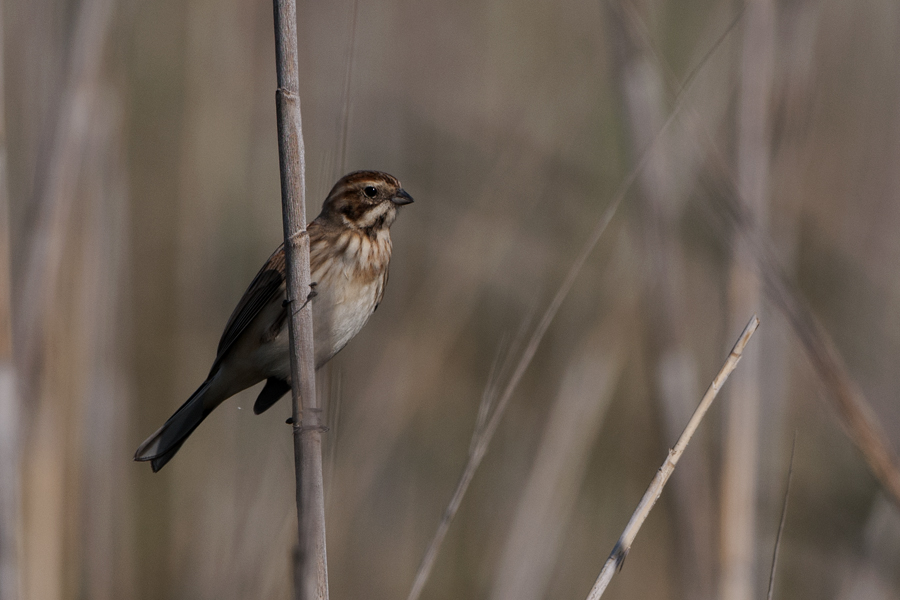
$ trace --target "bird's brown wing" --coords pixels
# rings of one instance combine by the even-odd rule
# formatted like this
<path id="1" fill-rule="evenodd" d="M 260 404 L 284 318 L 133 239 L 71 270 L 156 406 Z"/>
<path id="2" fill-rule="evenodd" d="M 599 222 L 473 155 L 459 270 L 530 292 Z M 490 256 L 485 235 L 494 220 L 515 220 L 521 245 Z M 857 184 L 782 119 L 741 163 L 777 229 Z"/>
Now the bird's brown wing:
<path id="1" fill-rule="evenodd" d="M 227 323 L 218 346 L 216 360 L 213 366 L 214 371 L 219 361 L 246 328 L 265 306 L 269 304 L 276 295 L 282 293 L 285 279 L 285 260 L 283 244 L 272 254 L 255 277 L 238 303 Z"/>

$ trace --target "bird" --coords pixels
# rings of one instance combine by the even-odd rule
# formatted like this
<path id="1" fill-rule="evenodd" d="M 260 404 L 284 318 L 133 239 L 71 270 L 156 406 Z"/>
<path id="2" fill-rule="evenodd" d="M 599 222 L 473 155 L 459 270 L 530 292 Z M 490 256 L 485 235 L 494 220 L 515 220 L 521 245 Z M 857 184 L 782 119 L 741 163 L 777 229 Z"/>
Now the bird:
<path id="1" fill-rule="evenodd" d="M 311 278 L 314 290 L 307 300 L 312 307 L 316 369 L 321 368 L 359 332 L 382 301 L 387 281 L 392 248 L 390 230 L 400 207 L 414 202 L 395 177 L 379 171 L 356 171 L 343 176 L 330 191 L 319 214 L 309 225 Z M 285 286 L 285 256 L 283 243 L 268 259 L 248 287 L 228 320 L 218 345 L 216 356 L 206 379 L 173 415 L 138 447 L 134 456 L 134 461 L 150 461 L 154 474 L 168 463 L 188 437 L 217 406 L 235 394 L 262 381 L 266 382 L 253 406 L 254 414 L 262 414 L 291 389 L 288 320 Z"/>

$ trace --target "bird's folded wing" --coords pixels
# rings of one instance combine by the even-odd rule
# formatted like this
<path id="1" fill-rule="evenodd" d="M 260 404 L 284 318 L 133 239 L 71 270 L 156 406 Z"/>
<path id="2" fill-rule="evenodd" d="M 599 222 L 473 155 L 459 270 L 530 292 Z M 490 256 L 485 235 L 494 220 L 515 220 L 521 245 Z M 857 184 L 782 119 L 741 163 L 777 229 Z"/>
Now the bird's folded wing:
<path id="1" fill-rule="evenodd" d="M 285 279 L 285 262 L 283 244 L 272 254 L 253 280 L 234 310 L 228 321 L 218 346 L 216 359 L 213 369 L 217 366 L 218 362 L 246 328 L 266 305 L 270 303 L 275 296 L 282 293 Z"/>

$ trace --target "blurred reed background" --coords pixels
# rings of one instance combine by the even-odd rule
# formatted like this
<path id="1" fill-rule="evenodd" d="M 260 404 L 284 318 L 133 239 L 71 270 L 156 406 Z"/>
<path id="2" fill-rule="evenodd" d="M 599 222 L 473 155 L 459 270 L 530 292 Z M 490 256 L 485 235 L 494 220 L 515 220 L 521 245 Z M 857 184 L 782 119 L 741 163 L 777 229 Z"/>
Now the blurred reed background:
<path id="1" fill-rule="evenodd" d="M 755 247 L 721 222 L 735 203 L 830 336 L 891 445 L 900 448 L 900 243 L 900 4 L 894 1 L 652 0 L 475 3 L 348 0 L 298 5 L 309 211 L 313 215 L 339 175 L 360 168 L 387 170 L 416 198 L 394 225 L 391 282 L 380 311 L 319 379 L 330 400 L 325 472 L 331 597 L 403 599 L 464 465 L 483 392 L 505 384 L 527 338 L 620 185 L 644 156 L 637 178 L 542 341 L 452 527 L 422 598 L 584 598 L 653 474 L 752 311 L 764 322 L 724 396 L 704 423 L 610 591 L 611 597 L 746 600 L 764 595 L 795 430 L 797 453 L 775 598 L 881 599 L 900 596 L 900 513 L 872 474 L 794 331 L 761 287 Z M 291 598 L 290 558 L 296 527 L 288 402 L 254 418 L 255 389 L 230 400 L 206 420 L 171 465 L 157 475 L 130 460 L 134 450 L 204 379 L 224 323 L 247 284 L 281 238 L 271 3 L 234 0 L 7 0 L 2 8 L 3 125 L 0 146 L 0 600 Z M 692 84 L 681 96 L 683 81 L 700 64 Z"/>

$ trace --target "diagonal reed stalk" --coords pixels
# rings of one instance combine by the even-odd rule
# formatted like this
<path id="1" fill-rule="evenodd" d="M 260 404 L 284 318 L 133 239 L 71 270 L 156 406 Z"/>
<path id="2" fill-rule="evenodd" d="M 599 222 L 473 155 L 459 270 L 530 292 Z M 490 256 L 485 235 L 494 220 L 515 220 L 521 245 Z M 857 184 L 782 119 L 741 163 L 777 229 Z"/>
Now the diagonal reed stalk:
<path id="1" fill-rule="evenodd" d="M 713 217 L 720 220 L 719 226 L 732 233 L 733 238 L 742 240 L 762 281 L 765 296 L 787 321 L 819 377 L 827 396 L 831 398 L 845 432 L 863 455 L 871 471 L 896 506 L 900 508 L 900 460 L 876 414 L 860 386 L 852 376 L 830 333 L 822 325 L 796 286 L 789 278 L 774 252 L 775 245 L 769 236 L 759 231 L 742 205 L 737 182 L 727 159 L 718 148 L 714 136 L 701 128 L 696 144 L 704 151 L 721 188 L 707 206 Z M 742 4 L 735 19 L 727 29 L 725 34 L 735 27 L 746 9 L 746 4 Z M 686 84 L 677 88 L 680 99 L 684 95 Z M 696 70 L 687 78 L 690 82 Z M 676 112 L 681 103 L 676 101 Z M 710 55 L 709 51 L 701 63 Z"/>
<path id="2" fill-rule="evenodd" d="M 623 198 L 627 187 L 623 186 L 616 198 L 605 211 L 591 237 L 583 248 L 531 336 L 511 377 L 498 400 L 492 412 L 482 406 L 479 413 L 479 421 L 484 423 L 483 427 L 477 427 L 472 442 L 469 458 L 451 499 L 442 516 L 441 521 L 427 549 L 417 572 L 408 600 L 418 599 L 430 574 L 442 543 L 474 475 L 484 456 L 512 395 L 534 356 L 542 339 L 575 281 L 581 269 L 611 220 Z M 484 398 L 490 400 L 493 394 L 486 394 Z M 490 412 L 490 417 L 485 420 L 486 415 Z"/>
<path id="3" fill-rule="evenodd" d="M 793 470 L 796 445 L 796 431 L 795 431 L 792 443 L 788 473 L 779 525 L 774 546 L 767 596 L 767 600 L 772 600 L 774 596 L 774 585 L 780 547 L 783 532 L 785 527 Z"/>
<path id="4" fill-rule="evenodd" d="M 603 234 L 638 175 L 648 164 L 654 150 L 679 113 L 686 95 L 699 72 L 737 24 L 743 13 L 742 9 L 685 79 L 670 115 L 624 180 L 570 269 L 525 347 L 514 371 L 484 426 L 476 428 L 467 463 L 433 537 L 428 546 L 419 567 L 407 600 L 418 600 L 432 570 L 438 553 L 451 523 L 484 455 L 508 403 L 519 382 L 527 369 L 544 335 L 574 283 L 584 264 Z M 484 398 L 490 402 L 488 393 Z"/>
<path id="5" fill-rule="evenodd" d="M 862 453 L 871 471 L 896 506 L 900 508 L 900 460 L 874 410 L 859 385 L 850 373 L 845 362 L 832 337 L 818 319 L 796 286 L 784 271 L 775 254 L 773 241 L 756 228 L 738 200 L 739 195 L 723 159 L 710 140 L 706 139 L 710 159 L 717 163 L 717 173 L 722 176 L 722 194 L 708 204 L 712 216 L 720 220 L 719 225 L 745 244 L 762 281 L 766 297 L 787 321 L 819 377 L 824 389 L 833 401 L 841 422 L 848 436 Z"/>
<path id="6" fill-rule="evenodd" d="M 662 492 L 664 487 L 697 428 L 723 385 L 740 360 L 743 351 L 759 324 L 758 318 L 754 314 L 741 334 L 719 372 L 714 379 L 674 447 L 670 450 L 666 459 L 649 486 L 612 551 L 587 598 L 589 600 L 599 600 L 617 570 L 621 565 L 630 549 L 637 534 Z"/>

